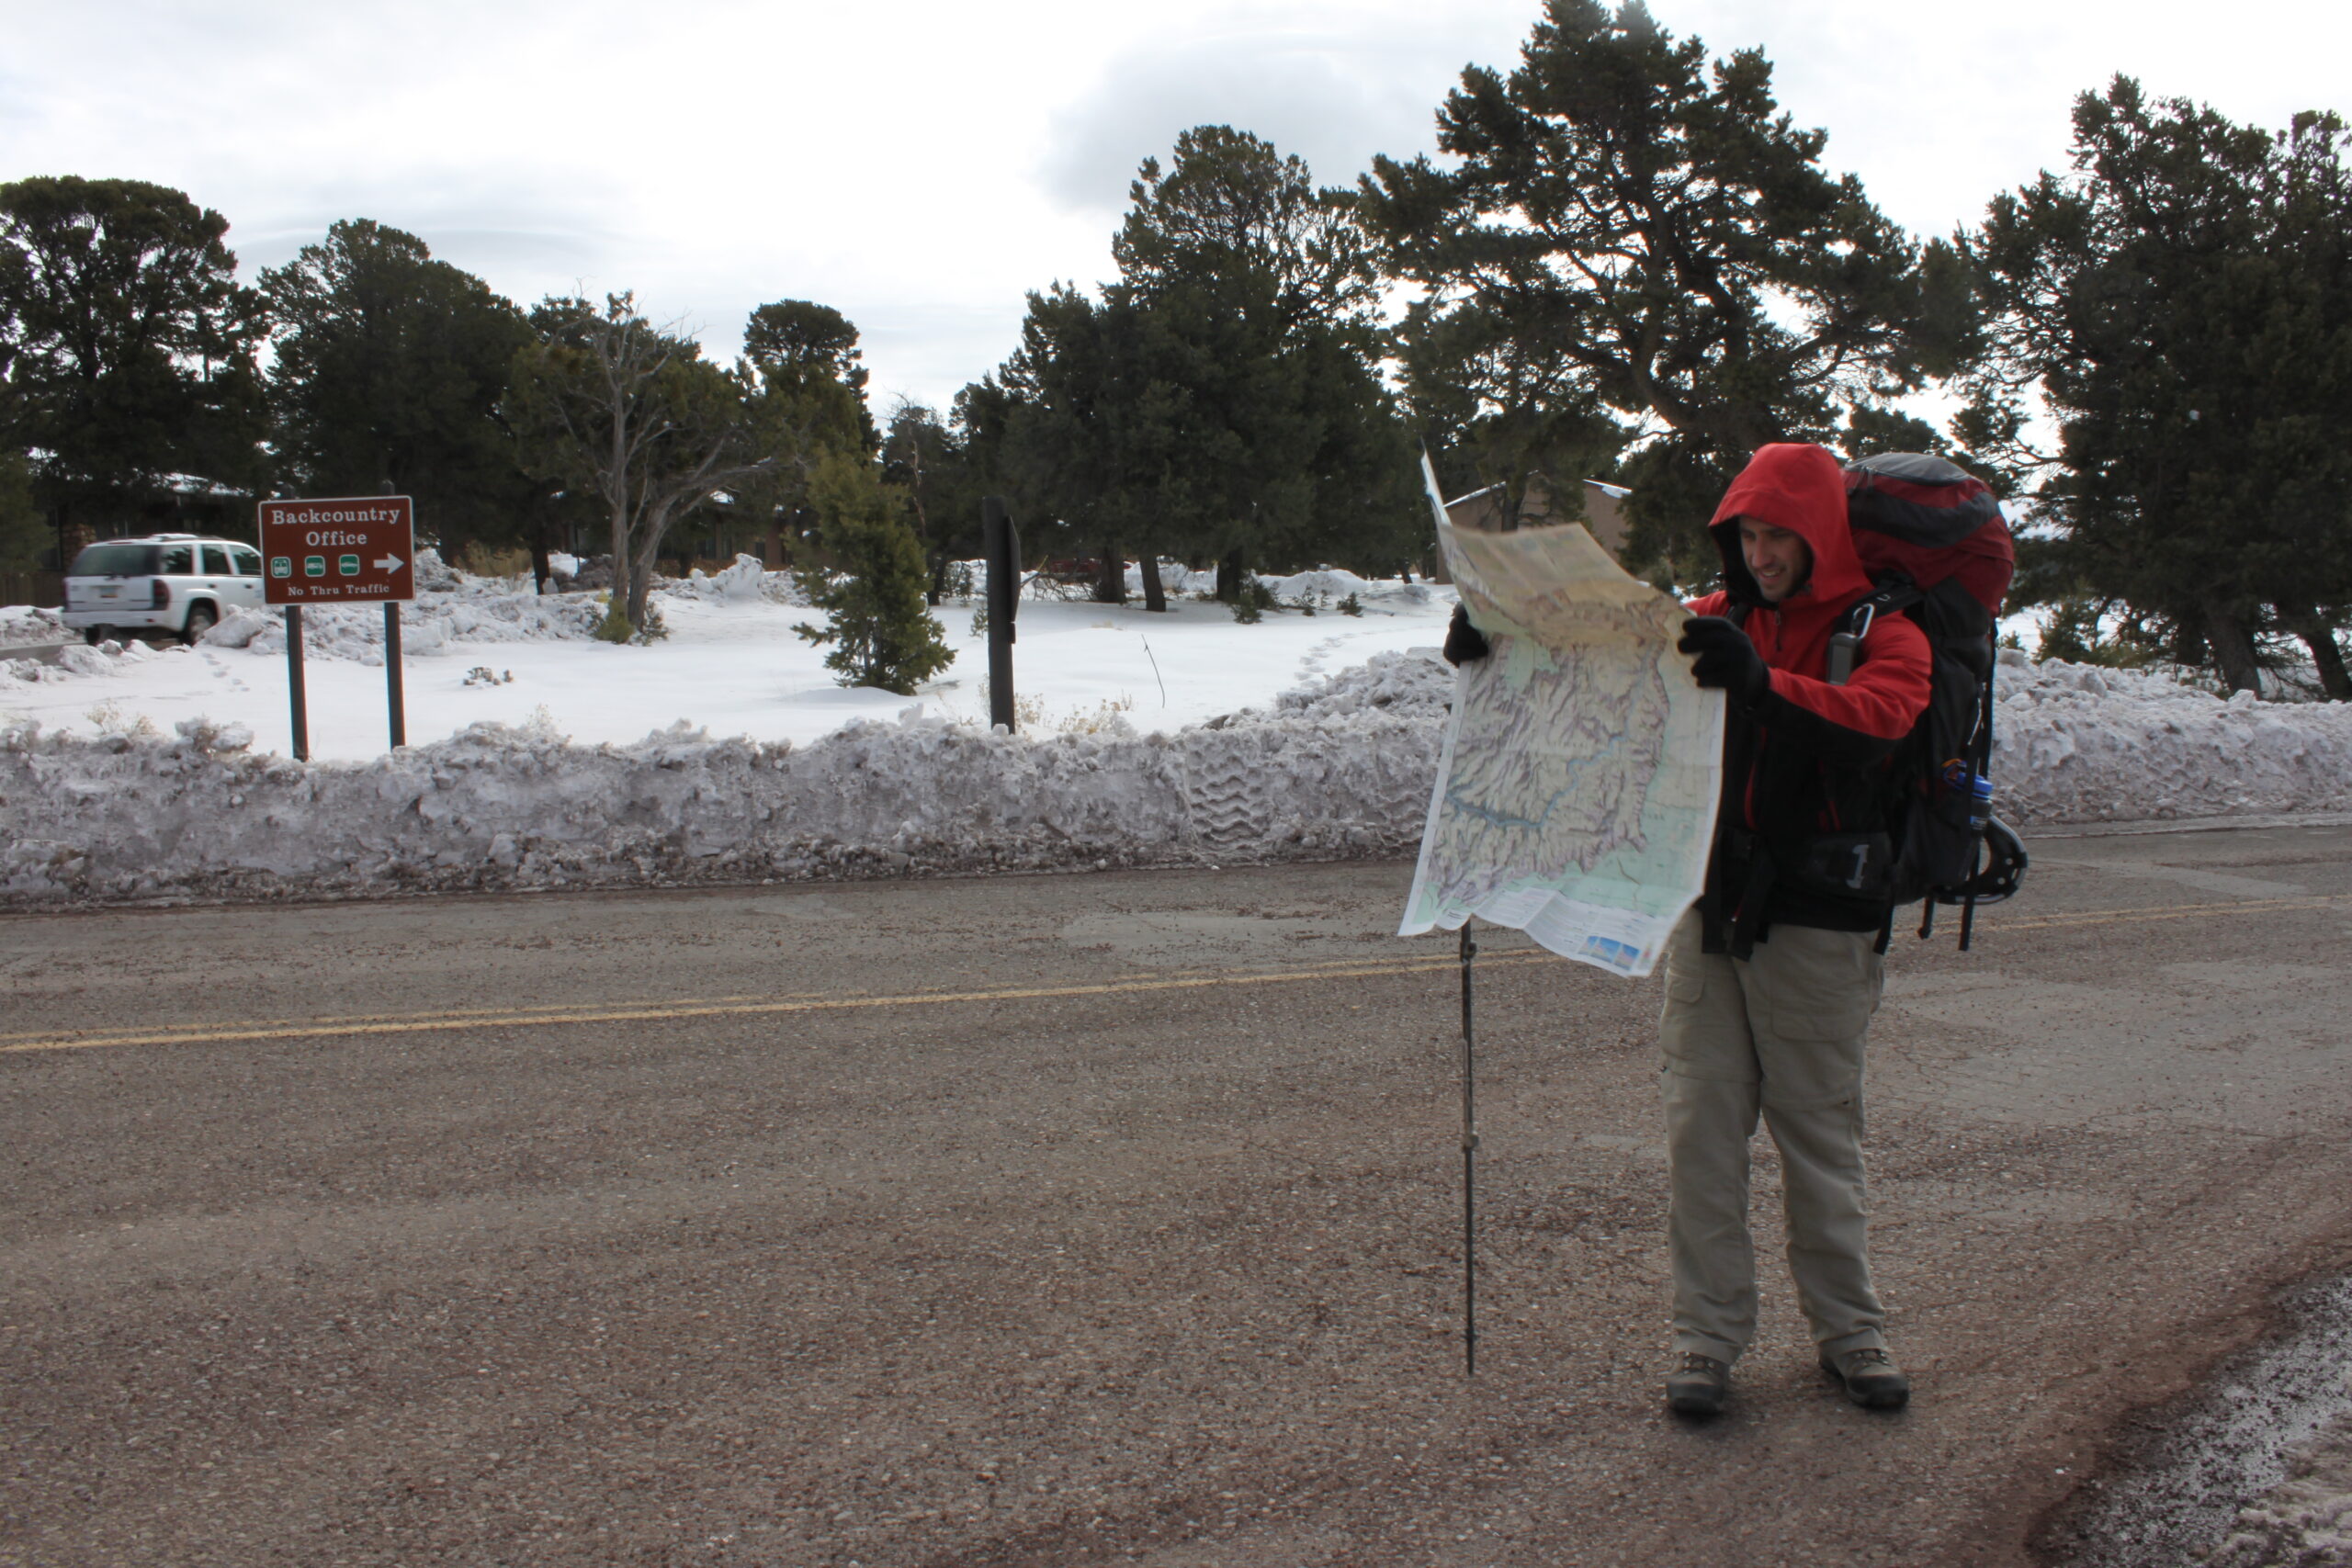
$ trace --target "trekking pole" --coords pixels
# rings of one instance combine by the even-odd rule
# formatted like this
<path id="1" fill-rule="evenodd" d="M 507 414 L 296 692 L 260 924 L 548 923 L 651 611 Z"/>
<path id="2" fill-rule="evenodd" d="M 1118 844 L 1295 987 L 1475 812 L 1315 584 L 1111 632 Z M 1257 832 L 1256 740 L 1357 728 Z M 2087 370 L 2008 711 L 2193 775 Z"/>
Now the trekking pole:
<path id="1" fill-rule="evenodd" d="M 1465 1376 L 1475 1376 L 1476 1337 L 1475 1308 L 1475 1154 L 1479 1143 L 1476 1128 L 1475 1071 L 1474 960 L 1478 950 L 1466 919 L 1460 931 L 1462 1030 L 1462 1090 L 1463 1111 L 1462 1147 L 1464 1177 L 1464 1337 Z"/>
<path id="2" fill-rule="evenodd" d="M 1974 749 L 1974 765 L 1976 810 L 1982 811 L 1985 825 L 1989 825 L 1991 815 L 1989 774 L 1995 715 L 1993 702 L 1993 671 L 1997 671 L 1997 652 L 1984 684 L 1979 717 L 1978 739 Z M 1962 907 L 1959 950 L 1964 953 L 1970 950 L 1977 898 L 1976 879 L 1984 854 L 1984 827 L 1975 825 L 1972 812 L 1972 825 L 1977 828 L 1971 840 L 1967 890 Z"/>

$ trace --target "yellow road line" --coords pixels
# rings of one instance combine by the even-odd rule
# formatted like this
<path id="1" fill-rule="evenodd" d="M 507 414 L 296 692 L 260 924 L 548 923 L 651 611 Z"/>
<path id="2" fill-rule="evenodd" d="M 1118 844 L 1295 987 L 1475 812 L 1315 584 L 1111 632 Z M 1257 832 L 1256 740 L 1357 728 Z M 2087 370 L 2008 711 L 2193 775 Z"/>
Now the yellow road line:
<path id="1" fill-rule="evenodd" d="M 562 1015 L 578 1016 L 603 1013 L 616 1007 L 631 1010 L 721 1007 L 750 1003 L 769 1009 L 778 1004 L 840 1001 L 837 993 L 803 992 L 697 997 L 629 1002 L 537 1003 L 449 1010 L 325 1015 L 309 1018 L 255 1019 L 235 1026 L 242 1031 L 283 1032 L 293 1034 L 354 1032 L 348 1026 L 385 1024 L 428 1028 L 487 1027 L 515 1021 L 542 1024 L 564 1021 Z M 17 1043 L 30 1049 L 56 1048 L 60 1045 L 163 1043 L 175 1039 L 214 1039 L 221 1026 L 217 1024 L 158 1025 L 131 1034 L 76 1036 L 62 1041 L 54 1030 L 0 1032 L 0 1053 Z M 1234 973 L 1209 964 L 1124 975 L 1107 984 L 1152 983 L 1195 976 L 1212 976 L 1247 984 L 1257 972 Z M 1306 978 L 1329 971 L 1356 974 L 1367 961 L 1351 960 L 1304 965 L 1274 973 Z M 1403 957 L 1372 962 L 1388 964 L 1424 964 L 1430 961 Z M 1498 957 L 1521 952 L 1532 956 L 1532 950 L 1501 949 Z M 897 997 L 867 1000 L 901 1000 Z"/>
<path id="2" fill-rule="evenodd" d="M 141 1032 L 27 1040 L 0 1045 L 0 1054 L 177 1044 L 248 1043 L 287 1039 L 404 1034 L 567 1024 L 651 1021 L 854 1010 L 953 1003 L 979 1003 L 1125 995 L 1342 978 L 1369 978 L 1447 969 L 1459 961 L 1452 955 L 1442 958 L 1405 959 L 1351 966 L 1323 965 L 1293 970 L 1197 975 L 1060 986 L 734 1002 L 695 1001 L 663 1004 L 624 1004 L 597 1010 L 518 1011 L 504 1014 L 442 1015 L 220 1028 L 192 1027 Z M 1488 954 L 1489 965 L 1523 964 L 1552 956 L 1538 950 Z"/>
<path id="3" fill-rule="evenodd" d="M 2339 896 L 2315 896 L 2308 897 L 2218 902 L 2155 908 L 2097 910 L 1997 920 L 1996 930 L 2005 931 L 2194 919 L 2255 911 L 2320 908 L 2346 902 Z M 1950 915 L 1939 913 L 1939 927 Z"/>
<path id="4" fill-rule="evenodd" d="M 252 1020 L 244 1028 L 310 1027 L 424 1021 L 478 1021 L 492 1022 L 514 1015 L 537 1015 L 592 1010 L 614 1004 L 596 1002 L 562 1003 L 553 1002 L 431 1012 L 341 1014 L 305 1019 L 288 1018 Z M 763 997 L 754 994 L 692 999 L 697 1002 L 722 1003 L 811 998 L 826 994 L 811 992 Z M 0 1050 L 14 1042 L 46 1042 L 54 1039 L 54 1032 L 34 1031 L 0 1033 Z M 211 1025 L 158 1026 L 153 1032 L 160 1036 L 184 1031 L 203 1031 Z"/>
<path id="5" fill-rule="evenodd" d="M 0 1036 L 0 1055 L 104 1048 L 447 1032 L 503 1028 L 784 1015 L 942 1005 L 1079 998 L 1431 973 L 1451 969 L 1459 960 L 1451 954 L 1371 961 L 1340 961 L 1274 971 L 1190 970 L 1073 985 L 910 992 L 858 996 L 797 995 L 688 998 L 666 1002 L 542 1004 L 445 1012 L 349 1015 L 310 1020 L 274 1020 L 231 1027 L 187 1025 L 71 1037 L 42 1035 Z M 2319 896 L 2301 898 L 2228 901 L 2167 908 L 2094 910 L 2020 918 L 1983 918 L 1987 934 L 2205 918 L 2263 911 L 2322 908 L 2347 902 L 2343 897 Z M 1486 964 L 1516 966 L 1554 958 L 1539 948 L 1487 950 Z"/>

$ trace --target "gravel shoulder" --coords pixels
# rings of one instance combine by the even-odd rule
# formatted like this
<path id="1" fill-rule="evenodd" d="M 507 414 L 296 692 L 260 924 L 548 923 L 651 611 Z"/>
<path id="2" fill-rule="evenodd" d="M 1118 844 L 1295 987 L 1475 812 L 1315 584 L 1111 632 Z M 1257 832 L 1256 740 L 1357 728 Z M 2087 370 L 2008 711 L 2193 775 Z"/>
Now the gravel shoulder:
<path id="1" fill-rule="evenodd" d="M 1664 1417 L 1664 1170 L 1654 1102 L 1656 989 L 1550 960 L 1497 931 L 1481 964 L 1480 1374 L 1461 1376 L 1455 997 L 1450 942 L 1392 937 L 1410 868 L 1397 863 L 0 918 L 12 1012 L 0 1039 L 0 1371 L 8 1393 L 0 1562 L 407 1563 L 2022 1563 L 2041 1523 L 2128 1450 L 2132 1412 L 2160 1408 L 2269 1328 L 2279 1286 L 2352 1265 L 2351 829 L 2330 827 L 2037 840 L 2030 896 L 1981 917 L 1975 953 L 1899 935 L 1871 1074 L 1876 1259 L 1917 1401 L 1892 1418 L 1852 1410 L 1817 1374 L 1778 1261 L 1765 1267 L 1766 1329 L 1722 1421 L 1688 1427 Z M 1777 1255 L 1775 1167 L 1758 1141 L 1759 1248 Z"/>

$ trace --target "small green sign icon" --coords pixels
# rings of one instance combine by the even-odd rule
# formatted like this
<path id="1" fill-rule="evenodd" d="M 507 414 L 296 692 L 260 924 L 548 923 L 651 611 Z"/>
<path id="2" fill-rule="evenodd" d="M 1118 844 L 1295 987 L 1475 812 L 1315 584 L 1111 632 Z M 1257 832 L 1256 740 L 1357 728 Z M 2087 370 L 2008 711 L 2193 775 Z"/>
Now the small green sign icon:
<path id="1" fill-rule="evenodd" d="M 345 576 L 357 576 L 361 570 L 361 558 L 356 554 L 343 554 L 338 558 L 338 566 L 341 574 Z"/>
<path id="2" fill-rule="evenodd" d="M 304 571 L 306 576 L 317 578 L 326 576 L 326 564 L 324 556 L 309 556 L 304 558 Z"/>
<path id="3" fill-rule="evenodd" d="M 272 557 L 270 563 L 270 576 L 276 579 L 286 579 L 291 576 L 292 565 L 290 557 Z"/>

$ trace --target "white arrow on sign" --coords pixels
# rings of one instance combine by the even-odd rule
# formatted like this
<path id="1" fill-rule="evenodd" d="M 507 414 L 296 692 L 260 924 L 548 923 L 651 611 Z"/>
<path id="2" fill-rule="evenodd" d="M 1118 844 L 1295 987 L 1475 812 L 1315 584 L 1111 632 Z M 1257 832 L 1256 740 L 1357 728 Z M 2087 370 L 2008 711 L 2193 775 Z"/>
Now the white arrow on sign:
<path id="1" fill-rule="evenodd" d="M 379 558 L 371 564 L 379 570 L 388 573 L 397 571 L 403 563 L 400 558 L 388 553 L 386 557 Z"/>

